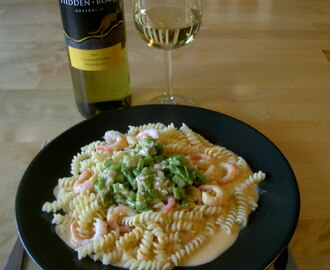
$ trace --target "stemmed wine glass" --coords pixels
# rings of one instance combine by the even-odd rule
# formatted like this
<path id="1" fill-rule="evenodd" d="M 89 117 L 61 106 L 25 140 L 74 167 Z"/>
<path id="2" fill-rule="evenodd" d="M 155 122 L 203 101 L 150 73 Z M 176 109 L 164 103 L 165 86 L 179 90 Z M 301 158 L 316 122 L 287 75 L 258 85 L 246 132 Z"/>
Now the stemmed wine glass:
<path id="1" fill-rule="evenodd" d="M 165 88 L 163 94 L 151 100 L 150 103 L 173 104 L 195 105 L 195 102 L 189 98 L 173 94 L 172 79 L 172 71 L 171 54 L 172 50 L 186 45 L 193 41 L 200 28 L 202 17 L 202 0 L 134 0 L 134 22 L 139 34 L 147 43 L 150 46 L 164 50 L 165 78 Z"/>

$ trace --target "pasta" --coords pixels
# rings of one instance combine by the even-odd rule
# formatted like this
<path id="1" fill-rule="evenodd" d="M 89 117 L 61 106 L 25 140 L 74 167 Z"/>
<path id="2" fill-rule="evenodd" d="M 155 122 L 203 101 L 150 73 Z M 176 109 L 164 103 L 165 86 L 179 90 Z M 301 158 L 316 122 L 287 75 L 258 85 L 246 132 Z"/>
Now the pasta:
<path id="1" fill-rule="evenodd" d="M 230 234 L 235 233 L 247 226 L 249 214 L 257 208 L 258 194 L 257 186 L 265 179 L 265 174 L 261 171 L 253 173 L 245 160 L 226 148 L 213 144 L 184 124 L 178 129 L 172 124 L 151 123 L 140 126 L 129 126 L 126 134 L 111 130 L 106 132 L 103 140 L 92 142 L 82 147 L 80 152 L 74 155 L 70 164 L 71 176 L 60 178 L 55 189 L 55 200 L 43 204 L 42 211 L 53 214 L 52 222 L 56 227 L 56 231 L 68 245 L 77 251 L 79 259 L 88 257 L 105 265 L 112 264 L 120 265 L 130 269 L 169 269 L 184 264 L 188 257 L 204 247 L 213 235 L 220 231 Z"/>

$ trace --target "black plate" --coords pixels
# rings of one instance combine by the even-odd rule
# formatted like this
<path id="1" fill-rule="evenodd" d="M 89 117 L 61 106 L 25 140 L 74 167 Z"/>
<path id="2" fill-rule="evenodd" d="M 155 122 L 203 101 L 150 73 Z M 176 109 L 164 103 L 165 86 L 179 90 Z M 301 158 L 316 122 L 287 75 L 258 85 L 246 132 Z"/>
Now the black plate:
<path id="1" fill-rule="evenodd" d="M 240 232 L 238 239 L 232 247 L 215 260 L 207 264 L 196 267 L 190 267 L 184 269 L 238 269 L 253 270 L 264 269 L 271 264 L 280 253 L 288 244 L 294 232 L 298 220 L 300 205 L 299 192 L 295 176 L 287 160 L 279 150 L 272 142 L 259 132 L 245 123 L 223 114 L 200 108 L 174 105 L 152 105 L 134 107 L 105 114 L 92 119 L 86 120 L 72 127 L 53 140 L 37 155 L 27 169 L 22 179 L 17 193 L 16 204 L 16 218 L 19 234 L 26 249 L 33 260 L 44 270 L 67 270 L 82 269 L 94 270 L 105 269 L 119 269 L 111 266 L 104 266 L 99 262 L 94 262 L 90 259 L 86 258 L 81 261 L 77 260 L 77 254 L 64 244 L 54 232 L 54 226 L 50 224 L 52 214 L 41 213 L 43 203 L 54 199 L 53 190 L 58 178 L 70 175 L 70 165 L 73 155 L 80 151 L 80 147 L 101 138 L 107 130 L 112 129 L 126 132 L 129 125 L 141 125 L 147 123 L 161 122 L 165 124 L 174 123 L 176 127 L 180 127 L 183 122 L 213 143 L 224 146 L 242 156 L 250 164 L 253 171 L 261 170 L 267 174 L 266 180 L 260 184 L 261 193 L 258 209 L 251 214 L 247 228 Z"/>

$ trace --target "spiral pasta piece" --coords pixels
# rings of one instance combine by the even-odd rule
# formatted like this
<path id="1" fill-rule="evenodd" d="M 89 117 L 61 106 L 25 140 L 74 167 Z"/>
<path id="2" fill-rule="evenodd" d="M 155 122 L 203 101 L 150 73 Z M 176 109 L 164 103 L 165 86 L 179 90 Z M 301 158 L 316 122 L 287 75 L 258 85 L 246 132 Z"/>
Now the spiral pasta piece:
<path id="1" fill-rule="evenodd" d="M 140 245 L 137 251 L 137 259 L 140 260 L 148 260 L 148 259 L 150 256 L 151 251 L 154 237 L 151 231 L 145 231 L 143 237 L 142 237 Z"/>
<path id="2" fill-rule="evenodd" d="M 77 249 L 78 253 L 78 258 L 81 259 L 87 256 L 104 250 L 105 249 L 109 249 L 115 242 L 119 237 L 119 232 L 117 231 L 111 231 L 113 232 L 107 234 L 100 238 L 85 245 L 80 247 Z"/>
<path id="3" fill-rule="evenodd" d="M 56 214 L 54 213 L 53 215 L 52 224 L 60 225 L 64 226 L 68 226 L 74 219 L 71 217 L 67 215 Z"/>
<path id="4" fill-rule="evenodd" d="M 95 261 L 99 260 L 100 261 L 101 261 L 103 265 L 110 265 L 111 263 L 115 263 L 119 261 L 120 261 L 121 257 L 122 257 L 122 253 L 119 249 L 117 252 L 117 250 L 113 252 L 102 253 L 104 252 L 99 252 L 92 255 L 91 254 L 91 258 Z"/>
<path id="5" fill-rule="evenodd" d="M 53 203 L 48 202 L 44 203 L 42 207 L 42 211 L 49 213 L 52 212 L 56 212 L 62 209 L 63 210 L 67 210 L 69 203 L 74 197 L 75 196 L 73 192 L 69 192 L 69 193 L 64 194 L 57 199 L 58 200 L 51 202 Z"/>
<path id="6" fill-rule="evenodd" d="M 60 178 L 58 181 L 58 188 L 59 190 L 63 190 L 63 188 L 66 192 L 67 194 L 70 190 L 71 192 L 73 187 L 75 180 L 76 182 L 76 177 L 63 177 L 65 178 Z"/>
<path id="7" fill-rule="evenodd" d="M 182 153 L 186 155 L 190 154 L 191 153 L 195 153 L 199 152 L 199 149 L 197 147 L 189 145 L 190 144 L 178 143 L 170 143 L 172 144 L 167 144 L 164 149 L 164 152 L 167 154 Z"/>
<path id="8" fill-rule="evenodd" d="M 173 221 L 183 220 L 187 220 L 196 222 L 197 221 L 201 221 L 203 218 L 203 212 L 201 211 L 194 212 L 196 211 L 179 210 L 181 211 L 175 211 L 170 214 Z"/>
<path id="9" fill-rule="evenodd" d="M 236 222 L 237 212 L 236 206 L 232 206 L 229 210 L 223 225 L 222 224 L 223 231 L 224 229 L 227 233 L 231 233 L 234 227 Z"/>
<path id="10" fill-rule="evenodd" d="M 74 156 L 72 161 L 71 164 L 71 174 L 74 176 L 76 176 L 80 174 L 81 173 L 80 168 L 80 164 L 82 161 L 87 159 L 90 158 L 90 154 L 88 153 L 78 153 L 78 154 Z"/>
<path id="11" fill-rule="evenodd" d="M 265 178 L 265 173 L 264 173 L 260 171 L 256 173 L 254 173 L 246 179 L 244 181 L 238 188 L 243 189 L 241 190 L 246 190 L 247 188 L 255 186 L 262 182 Z"/>
<path id="12" fill-rule="evenodd" d="M 239 225 L 244 226 L 246 226 L 248 217 L 250 210 L 250 208 L 245 195 L 243 191 L 238 190 L 235 192 L 235 196 L 237 205 L 237 212 L 236 221 Z"/>
<path id="13" fill-rule="evenodd" d="M 231 162 L 234 161 L 236 161 L 237 157 L 236 156 L 233 152 L 229 150 L 224 147 L 215 146 L 211 146 L 204 149 L 204 153 L 212 157 L 216 158 L 220 160 L 227 160 Z"/>
<path id="14" fill-rule="evenodd" d="M 191 221 L 188 221 L 181 220 L 166 224 L 164 230 L 166 232 L 184 231 L 189 231 L 192 227 L 195 224 Z"/>
<path id="15" fill-rule="evenodd" d="M 213 218 L 209 218 L 206 222 L 204 227 L 204 231 L 209 234 L 213 234 L 217 231 L 217 227 L 216 220 Z"/>
<path id="16" fill-rule="evenodd" d="M 133 258 L 131 258 L 126 262 L 125 267 L 126 267 L 132 270 L 165 270 L 170 269 L 171 265 L 169 262 L 164 263 L 160 261 L 150 261 L 152 260 L 146 261 L 144 260 L 140 261 Z"/>
<path id="17" fill-rule="evenodd" d="M 150 222 L 163 222 L 164 220 L 164 214 L 161 212 L 160 212 L 147 211 L 140 214 L 130 217 L 124 217 L 122 221 L 122 223 L 128 226 L 134 226 Z"/>
<path id="18" fill-rule="evenodd" d="M 216 215 L 220 214 L 220 213 L 222 209 L 221 207 L 217 206 L 200 205 L 197 205 L 193 210 L 193 212 L 199 212 L 203 214 L 205 216 L 211 215 Z"/>
<path id="19" fill-rule="evenodd" d="M 90 155 L 94 152 L 96 151 L 96 145 L 101 144 L 99 143 L 103 143 L 102 142 L 98 140 L 93 142 L 92 142 L 87 145 L 86 145 L 82 147 L 81 148 L 81 153 L 84 154 Z"/>
<path id="20" fill-rule="evenodd" d="M 168 243 L 177 243 L 181 242 L 180 234 L 177 230 L 176 232 L 172 232 L 167 234 L 167 237 Z"/>
<path id="21" fill-rule="evenodd" d="M 157 237 L 158 241 L 162 243 L 167 241 L 167 234 L 165 234 L 161 225 L 157 223 L 153 223 L 149 225 L 148 224 L 147 228 L 150 232 L 151 231 L 154 236 Z"/>
<path id="22" fill-rule="evenodd" d="M 247 163 L 242 157 L 238 157 L 237 164 L 237 165 L 240 170 L 244 170 L 248 169 L 248 165 Z"/>
<path id="23" fill-rule="evenodd" d="M 116 244 L 117 248 L 122 249 L 126 249 L 127 246 L 132 245 L 133 245 L 139 241 L 143 236 L 144 230 L 141 226 L 136 226 L 132 231 L 121 236 L 116 242 Z"/>
<path id="24" fill-rule="evenodd" d="M 201 150 L 207 147 L 213 146 L 212 145 L 212 144 L 208 142 L 205 138 L 196 133 L 186 125 L 184 123 L 180 129 L 186 136 L 188 140 L 192 145 L 197 147 Z"/>
<path id="25" fill-rule="evenodd" d="M 201 247 L 206 240 L 206 238 L 204 235 L 200 235 L 187 244 L 182 248 L 170 257 L 171 262 L 176 266 L 178 266 L 180 263 L 181 262 L 189 256 L 199 248 Z"/>

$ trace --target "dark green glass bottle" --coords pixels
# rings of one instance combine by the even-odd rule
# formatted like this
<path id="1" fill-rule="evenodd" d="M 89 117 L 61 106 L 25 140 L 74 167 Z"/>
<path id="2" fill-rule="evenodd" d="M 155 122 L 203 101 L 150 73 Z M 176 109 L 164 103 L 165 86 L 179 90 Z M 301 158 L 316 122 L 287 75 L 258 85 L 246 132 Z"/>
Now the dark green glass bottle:
<path id="1" fill-rule="evenodd" d="M 131 106 L 131 93 L 125 28 L 123 0 L 59 0 L 63 27 L 70 62 L 70 66 L 74 92 L 77 106 L 80 112 L 84 117 L 89 118 L 104 112 L 120 108 Z"/>

